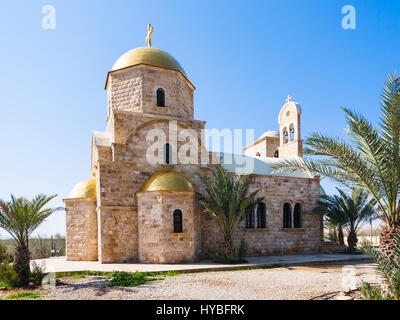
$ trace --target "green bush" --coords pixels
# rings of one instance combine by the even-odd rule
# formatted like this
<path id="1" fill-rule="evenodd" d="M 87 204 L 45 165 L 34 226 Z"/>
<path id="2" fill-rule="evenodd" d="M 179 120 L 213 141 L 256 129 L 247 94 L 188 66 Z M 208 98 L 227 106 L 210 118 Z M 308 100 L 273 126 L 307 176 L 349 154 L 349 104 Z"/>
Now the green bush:
<path id="1" fill-rule="evenodd" d="M 46 274 L 44 271 L 44 265 L 40 265 L 35 262 L 33 262 L 32 265 L 33 266 L 31 271 L 30 274 L 30 280 L 33 284 L 38 286 L 42 284 L 42 281 Z"/>
<path id="2" fill-rule="evenodd" d="M 40 299 L 42 295 L 41 293 L 25 292 L 18 292 L 20 293 L 11 294 L 4 298 L 4 300 L 31 300 Z"/>
<path id="3" fill-rule="evenodd" d="M 5 247 L 1 241 L 0 242 L 0 263 L 11 263 L 13 259 L 13 258 L 11 254 L 7 252 L 7 248 Z"/>
<path id="4" fill-rule="evenodd" d="M 18 275 L 10 264 L 6 263 L 0 263 L 0 281 L 5 287 L 10 288 L 18 287 L 19 281 Z"/>
<path id="5" fill-rule="evenodd" d="M 242 239 L 238 248 L 236 248 L 235 253 L 235 257 L 240 261 L 245 261 L 244 259 L 247 253 L 247 242 Z"/>
<path id="6" fill-rule="evenodd" d="M 121 271 L 114 271 L 111 276 L 112 278 L 110 282 L 109 281 L 109 286 L 114 287 L 114 286 L 129 287 L 141 285 L 153 280 L 153 279 L 148 278 L 148 274 L 141 272 L 136 271 L 138 272 L 133 273 Z"/>
<path id="7" fill-rule="evenodd" d="M 372 286 L 368 283 L 366 282 L 362 282 L 361 285 L 360 290 L 362 294 L 362 298 L 365 300 L 393 300 L 393 298 L 389 296 L 384 295 L 381 288 L 377 286 Z"/>

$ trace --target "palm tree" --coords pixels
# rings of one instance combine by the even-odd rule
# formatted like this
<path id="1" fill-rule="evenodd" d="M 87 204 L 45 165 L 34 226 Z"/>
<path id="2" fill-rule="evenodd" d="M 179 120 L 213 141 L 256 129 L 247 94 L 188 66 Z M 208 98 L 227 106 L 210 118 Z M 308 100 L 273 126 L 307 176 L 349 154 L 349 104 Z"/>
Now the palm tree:
<path id="1" fill-rule="evenodd" d="M 15 249 L 15 255 L 13 263 L 13 267 L 17 274 L 19 279 L 19 286 L 25 286 L 29 284 L 30 266 L 30 254 L 28 241 L 31 234 L 49 215 L 63 208 L 43 208 L 47 203 L 56 197 L 56 195 L 48 196 L 40 194 L 35 197 L 31 200 L 21 197 L 22 198 L 17 198 L 11 195 L 11 201 L 7 202 L 0 199 L 0 227 L 9 233 L 13 237 L 16 242 Z"/>
<path id="2" fill-rule="evenodd" d="M 305 141 L 306 147 L 304 151 L 305 156 L 314 156 L 318 158 L 287 158 L 274 166 L 274 172 L 289 171 L 306 171 L 333 179 L 352 190 L 365 190 L 370 197 L 376 201 L 375 213 L 384 221 L 385 226 L 381 234 L 380 248 L 384 255 L 390 259 L 392 255 L 391 249 L 394 244 L 394 240 L 398 232 L 397 228 L 400 224 L 400 203 L 399 199 L 400 193 L 400 76 L 396 74 L 390 74 L 386 80 L 381 98 L 381 115 L 378 128 L 361 115 L 343 107 L 347 119 L 348 127 L 345 131 L 350 141 L 313 132 Z"/>
<path id="3" fill-rule="evenodd" d="M 332 240 L 341 244 L 344 245 L 344 241 L 343 226 L 346 222 L 342 213 L 336 203 L 338 203 L 338 196 L 329 196 L 324 194 L 319 198 L 321 198 L 320 202 L 318 206 L 314 208 L 313 212 L 324 214 L 324 221 L 325 227 L 329 230 L 329 234 Z"/>
<path id="4" fill-rule="evenodd" d="M 365 243 L 363 245 L 363 249 L 373 258 L 378 273 L 383 280 L 385 285 L 382 291 L 382 288 L 377 287 L 379 295 L 378 294 L 379 299 L 389 299 L 400 300 L 400 233 L 399 229 L 396 236 L 394 239 L 394 245 L 392 249 L 393 255 L 393 259 L 388 259 L 383 255 L 381 251 L 375 250 L 371 244 Z M 364 283 L 364 287 L 371 288 L 369 284 Z M 367 299 L 371 299 L 367 291 Z M 386 295 L 384 291 L 388 291 Z"/>
<path id="5" fill-rule="evenodd" d="M 346 194 L 343 190 L 337 189 L 339 195 L 328 196 L 326 195 L 323 196 L 323 203 L 314 210 L 318 212 L 325 212 L 325 215 L 328 220 L 336 222 L 339 228 L 346 231 L 347 233 L 347 239 L 349 251 L 353 252 L 358 242 L 357 233 L 360 227 L 361 227 L 375 217 L 373 206 L 374 202 L 373 200 L 368 201 L 368 194 L 365 192 L 361 192 L 354 190 L 351 195 Z M 343 237 L 343 230 L 341 236 Z"/>
<path id="6" fill-rule="evenodd" d="M 200 204 L 205 212 L 216 221 L 222 232 L 224 237 L 224 241 L 222 246 L 226 257 L 231 258 L 234 256 L 234 250 L 232 242 L 232 234 L 238 224 L 243 218 L 244 214 L 255 207 L 263 198 L 255 198 L 259 190 L 248 193 L 252 179 L 249 175 L 244 177 L 231 175 L 220 165 L 216 165 L 211 178 L 201 174 L 197 173 L 203 183 L 209 198 L 204 197 L 200 199 Z"/>

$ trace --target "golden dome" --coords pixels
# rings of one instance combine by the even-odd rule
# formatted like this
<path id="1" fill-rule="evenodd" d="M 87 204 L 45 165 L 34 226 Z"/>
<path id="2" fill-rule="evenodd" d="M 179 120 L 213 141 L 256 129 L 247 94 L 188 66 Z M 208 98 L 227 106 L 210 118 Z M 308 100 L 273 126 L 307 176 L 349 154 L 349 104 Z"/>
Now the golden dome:
<path id="1" fill-rule="evenodd" d="M 176 59 L 168 53 L 159 49 L 151 47 L 140 47 L 131 50 L 122 55 L 114 64 L 111 71 L 119 70 L 125 68 L 141 64 L 143 64 L 165 68 L 179 71 L 186 75 L 182 67 Z"/>
<path id="2" fill-rule="evenodd" d="M 165 191 L 194 191 L 193 187 L 189 180 L 182 174 L 178 172 L 174 171 L 161 171 L 152 175 L 144 184 L 140 192 Z"/>
<path id="3" fill-rule="evenodd" d="M 96 198 L 96 182 L 94 178 L 91 179 L 82 181 L 75 185 L 75 186 L 70 193 L 68 198 Z"/>

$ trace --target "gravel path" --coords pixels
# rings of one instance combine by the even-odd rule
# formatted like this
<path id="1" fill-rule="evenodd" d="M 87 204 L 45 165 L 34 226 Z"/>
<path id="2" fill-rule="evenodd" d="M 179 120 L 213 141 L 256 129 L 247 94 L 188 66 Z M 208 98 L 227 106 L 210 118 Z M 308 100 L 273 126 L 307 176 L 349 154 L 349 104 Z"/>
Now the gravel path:
<path id="1" fill-rule="evenodd" d="M 377 281 L 372 264 L 361 262 L 353 262 L 349 264 L 342 264 L 307 267 L 296 267 L 252 270 L 211 272 L 184 274 L 150 282 L 144 285 L 130 288 L 112 288 L 106 287 L 109 279 L 104 277 L 88 276 L 82 279 L 62 278 L 61 283 L 43 299 L 132 299 L 136 300 L 145 299 L 172 299 L 176 300 L 193 299 L 272 299 L 286 300 L 291 299 L 323 299 L 332 297 L 341 290 L 343 285 L 351 287 L 362 280 L 372 282 Z"/>

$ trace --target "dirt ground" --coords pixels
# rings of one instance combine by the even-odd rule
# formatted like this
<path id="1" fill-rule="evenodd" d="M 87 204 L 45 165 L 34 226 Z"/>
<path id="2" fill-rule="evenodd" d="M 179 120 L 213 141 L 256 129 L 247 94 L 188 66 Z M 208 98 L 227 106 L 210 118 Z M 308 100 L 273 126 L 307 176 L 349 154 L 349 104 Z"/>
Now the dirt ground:
<path id="1" fill-rule="evenodd" d="M 108 287 L 109 278 L 96 276 L 87 276 L 81 279 L 65 278 L 60 278 L 57 285 L 49 289 L 43 299 L 56 300 L 67 300 L 118 299 L 122 300 L 161 299 L 183 300 L 188 299 L 240 299 L 263 300 L 322 300 L 335 299 L 344 291 L 355 289 L 362 280 L 374 283 L 379 281 L 375 273 L 373 264 L 362 261 L 354 261 L 349 263 L 341 263 L 305 266 L 296 266 L 284 268 L 259 269 L 234 271 L 206 272 L 181 274 L 150 282 L 144 285 L 128 288 Z"/>

